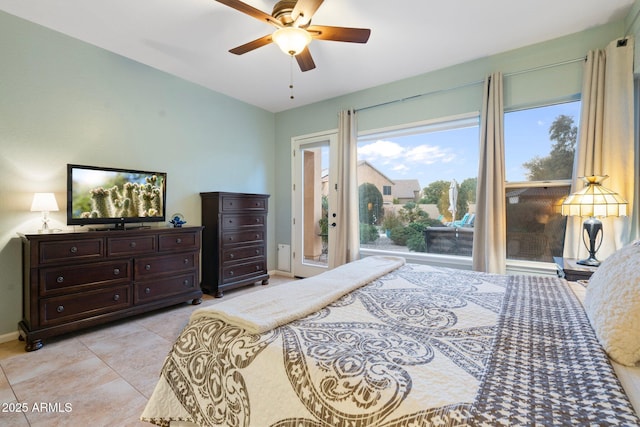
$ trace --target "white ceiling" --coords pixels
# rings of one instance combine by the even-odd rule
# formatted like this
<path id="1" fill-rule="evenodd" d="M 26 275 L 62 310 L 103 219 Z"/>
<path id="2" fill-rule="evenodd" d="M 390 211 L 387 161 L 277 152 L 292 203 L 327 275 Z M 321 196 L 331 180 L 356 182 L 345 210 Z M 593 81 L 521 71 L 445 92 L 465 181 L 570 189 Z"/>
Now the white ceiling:
<path id="1" fill-rule="evenodd" d="M 31 21 L 272 112 L 277 112 L 379 85 L 459 63 L 566 35 L 625 18 L 635 0 L 402 0 L 325 0 L 313 17 L 313 24 L 367 28 L 373 31 L 366 45 L 314 40 L 309 47 L 317 68 L 302 74 L 295 62 L 292 76 L 290 58 L 272 44 L 240 56 L 229 54 L 229 49 L 270 33 L 273 27 L 212 0 L 0 0 L 0 10 Z M 245 0 L 248 4 L 270 14 L 277 0 Z M 295 99 L 290 100 L 289 85 L 293 76 Z"/>

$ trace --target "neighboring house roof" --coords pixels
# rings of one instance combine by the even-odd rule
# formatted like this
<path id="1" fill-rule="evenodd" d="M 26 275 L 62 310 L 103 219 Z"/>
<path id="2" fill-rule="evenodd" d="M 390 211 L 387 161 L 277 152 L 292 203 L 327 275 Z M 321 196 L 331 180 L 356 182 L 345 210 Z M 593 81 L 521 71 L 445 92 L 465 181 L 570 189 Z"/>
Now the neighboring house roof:
<path id="1" fill-rule="evenodd" d="M 367 161 L 363 160 L 361 160 L 357 162 L 357 167 L 359 168 L 363 167 L 367 167 L 367 166 L 378 174 L 383 178 L 393 184 L 395 183 L 395 181 L 389 178 L 384 174 L 381 172 Z"/>
<path id="2" fill-rule="evenodd" d="M 415 199 L 417 194 L 420 194 L 422 190 L 419 181 L 416 179 L 409 179 L 405 180 L 395 180 L 395 185 L 392 190 L 393 196 L 399 199 Z"/>

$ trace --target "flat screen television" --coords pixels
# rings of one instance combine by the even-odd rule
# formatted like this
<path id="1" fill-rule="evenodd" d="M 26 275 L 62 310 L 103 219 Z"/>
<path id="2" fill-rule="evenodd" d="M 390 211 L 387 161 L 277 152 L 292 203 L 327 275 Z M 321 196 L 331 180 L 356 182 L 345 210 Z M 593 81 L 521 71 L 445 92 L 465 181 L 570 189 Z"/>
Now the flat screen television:
<path id="1" fill-rule="evenodd" d="M 165 201 L 167 173 L 81 165 L 67 164 L 67 225 L 85 225 L 112 224 L 114 229 L 124 229 L 126 223 L 164 222 L 166 217 Z"/>

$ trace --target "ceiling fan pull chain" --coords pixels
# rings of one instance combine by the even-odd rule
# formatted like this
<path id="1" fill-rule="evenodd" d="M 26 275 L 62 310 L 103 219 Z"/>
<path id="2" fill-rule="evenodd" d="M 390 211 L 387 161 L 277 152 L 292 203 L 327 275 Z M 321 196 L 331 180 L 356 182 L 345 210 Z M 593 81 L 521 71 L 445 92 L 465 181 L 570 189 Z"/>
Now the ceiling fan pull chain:
<path id="1" fill-rule="evenodd" d="M 293 89 L 293 76 L 294 64 L 293 66 L 294 55 L 290 55 L 290 86 L 289 84 L 290 92 L 290 99 L 294 100 Z"/>

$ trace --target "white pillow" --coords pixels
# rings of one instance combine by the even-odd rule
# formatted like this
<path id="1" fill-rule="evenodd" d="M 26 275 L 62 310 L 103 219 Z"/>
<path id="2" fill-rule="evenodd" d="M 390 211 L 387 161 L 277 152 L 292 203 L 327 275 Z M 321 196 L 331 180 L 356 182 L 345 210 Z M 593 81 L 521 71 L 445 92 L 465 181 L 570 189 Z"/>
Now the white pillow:
<path id="1" fill-rule="evenodd" d="M 606 259 L 598 268 L 591 277 L 588 283 L 584 302 L 585 310 L 601 344 L 610 357 L 622 365 L 633 366 L 640 361 L 640 242 L 635 242 L 617 251 Z"/>

